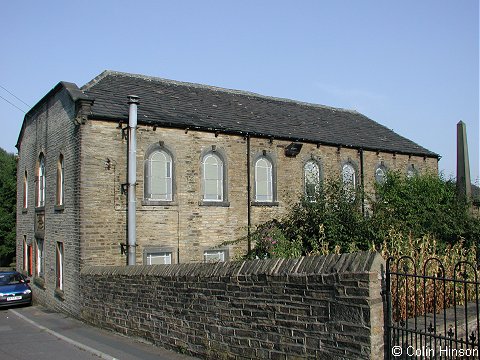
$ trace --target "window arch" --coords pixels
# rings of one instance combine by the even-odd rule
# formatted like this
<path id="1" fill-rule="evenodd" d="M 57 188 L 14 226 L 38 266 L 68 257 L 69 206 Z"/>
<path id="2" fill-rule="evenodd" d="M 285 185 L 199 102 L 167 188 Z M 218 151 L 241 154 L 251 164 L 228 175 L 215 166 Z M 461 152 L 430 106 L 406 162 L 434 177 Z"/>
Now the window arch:
<path id="1" fill-rule="evenodd" d="M 28 174 L 26 170 L 25 170 L 24 174 L 23 185 L 23 208 L 26 209 L 28 208 Z"/>
<path id="2" fill-rule="evenodd" d="M 173 201 L 173 164 L 172 155 L 164 149 L 159 149 L 157 148 L 150 152 L 145 162 L 145 171 L 144 194 L 145 200 L 162 201 Z"/>
<path id="3" fill-rule="evenodd" d="M 64 158 L 62 154 L 60 154 L 57 164 L 57 176 L 56 201 L 56 205 L 59 206 L 63 206 L 64 204 Z"/>
<path id="4" fill-rule="evenodd" d="M 273 165 L 272 161 L 265 156 L 262 156 L 257 159 L 255 163 L 255 200 L 259 202 L 274 202 L 273 171 Z"/>
<path id="5" fill-rule="evenodd" d="M 224 201 L 224 162 L 222 158 L 217 154 L 213 152 L 209 152 L 203 156 L 202 161 L 202 196 L 204 201 L 215 201 L 219 202 Z"/>
<path id="6" fill-rule="evenodd" d="M 320 168 L 317 162 L 313 160 L 310 160 L 305 163 L 304 168 L 304 191 L 306 198 L 310 199 L 312 200 L 315 196 L 319 188 L 320 182 Z"/>
<path id="7" fill-rule="evenodd" d="M 37 207 L 44 207 L 45 205 L 45 189 L 46 185 L 45 162 L 45 158 L 42 152 L 39 156 L 37 174 L 37 188 L 36 186 L 37 194 Z"/>

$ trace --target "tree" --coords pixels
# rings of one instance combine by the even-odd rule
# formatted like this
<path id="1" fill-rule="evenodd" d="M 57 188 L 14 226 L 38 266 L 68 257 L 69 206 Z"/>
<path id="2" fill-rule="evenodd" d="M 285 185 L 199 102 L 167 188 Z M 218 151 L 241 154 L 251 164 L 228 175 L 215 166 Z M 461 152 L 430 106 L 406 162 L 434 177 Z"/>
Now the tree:
<path id="1" fill-rule="evenodd" d="M 16 160 L 14 155 L 8 153 L 4 150 L 0 148 L 0 266 L 10 265 L 15 255 L 16 235 Z"/>

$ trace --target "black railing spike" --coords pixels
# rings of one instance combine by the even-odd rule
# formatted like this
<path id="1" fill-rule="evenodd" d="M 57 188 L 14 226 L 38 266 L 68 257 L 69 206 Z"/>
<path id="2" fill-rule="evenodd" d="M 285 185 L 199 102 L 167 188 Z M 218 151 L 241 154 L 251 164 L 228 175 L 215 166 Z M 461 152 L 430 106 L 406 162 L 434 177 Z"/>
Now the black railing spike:
<path id="1" fill-rule="evenodd" d="M 430 333 L 434 332 L 435 329 L 431 321 L 430 324 L 428 328 L 428 330 Z"/>
<path id="2" fill-rule="evenodd" d="M 447 334 L 451 339 L 454 335 L 454 332 L 452 327 L 451 326 Z"/>
<path id="3" fill-rule="evenodd" d="M 475 343 L 476 339 L 475 333 L 473 330 L 469 338 L 471 343 Z"/>

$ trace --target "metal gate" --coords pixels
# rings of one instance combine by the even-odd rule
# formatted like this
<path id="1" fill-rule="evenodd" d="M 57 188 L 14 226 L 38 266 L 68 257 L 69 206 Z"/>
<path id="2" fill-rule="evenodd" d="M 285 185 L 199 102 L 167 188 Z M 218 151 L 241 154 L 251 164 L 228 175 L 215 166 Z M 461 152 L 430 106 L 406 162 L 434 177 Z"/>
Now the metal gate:
<path id="1" fill-rule="evenodd" d="M 398 259 L 389 258 L 387 262 L 385 292 L 386 304 L 385 349 L 386 359 L 479 359 L 479 288 L 477 268 L 474 264 L 462 261 L 455 264 L 447 269 L 438 258 L 430 258 L 417 268 L 414 259 L 408 256 L 404 256 Z"/>

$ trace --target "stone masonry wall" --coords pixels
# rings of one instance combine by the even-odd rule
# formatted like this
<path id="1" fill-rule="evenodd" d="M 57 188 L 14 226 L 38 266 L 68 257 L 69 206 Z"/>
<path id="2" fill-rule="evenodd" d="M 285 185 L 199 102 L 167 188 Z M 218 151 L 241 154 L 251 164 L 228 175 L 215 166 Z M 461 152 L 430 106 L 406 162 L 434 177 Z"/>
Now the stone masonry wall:
<path id="1" fill-rule="evenodd" d="M 26 120 L 20 146 L 17 170 L 17 240 L 16 244 L 17 270 L 24 272 L 24 239 L 32 248 L 33 282 L 34 300 L 54 309 L 75 314 L 80 307 L 78 293 L 80 268 L 79 263 L 80 248 L 79 239 L 79 173 L 80 165 L 79 156 L 80 150 L 79 145 L 80 127 L 74 124 L 75 105 L 66 91 L 62 90 L 53 96 Z M 46 185 L 45 206 L 41 208 L 36 207 L 36 197 L 38 161 L 41 152 L 45 158 Z M 56 206 L 57 164 L 61 154 L 64 159 L 64 206 Z M 63 291 L 57 290 L 56 275 L 56 252 L 58 243 L 62 243 L 64 248 L 63 275 Z M 37 276 L 36 239 L 44 239 L 44 276 Z M 25 171 L 28 176 L 28 206 L 23 208 L 23 184 Z M 44 216 L 44 230 L 40 232 L 35 224 L 39 216 Z"/>
<path id="2" fill-rule="evenodd" d="M 137 133 L 137 264 L 143 264 L 143 252 L 149 247 L 172 251 L 174 263 L 203 262 L 203 251 L 246 236 L 248 203 L 247 180 L 247 143 L 244 137 L 208 132 L 178 129 L 157 128 L 155 132 L 151 126 L 139 125 Z M 126 196 L 121 194 L 120 185 L 126 182 L 126 168 L 127 142 L 122 136 L 122 131 L 116 122 L 93 120 L 81 127 L 82 135 L 81 203 L 82 265 L 124 265 L 126 260 L 120 253 L 120 243 L 125 243 L 126 233 Z M 253 164 L 257 156 L 265 151 L 273 160 L 276 171 L 277 201 L 271 206 L 251 204 L 252 227 L 274 218 L 280 219 L 304 191 L 303 165 L 312 158 L 319 163 L 323 179 L 340 178 L 341 166 L 348 161 L 357 169 L 357 178 L 360 183 L 360 152 L 354 149 L 304 144 L 300 154 L 294 158 L 286 157 L 284 151 L 290 141 L 251 138 L 251 192 L 253 201 L 254 175 Z M 160 142 L 172 153 L 174 190 L 172 203 L 160 206 L 143 203 L 144 183 L 144 162 L 147 150 Z M 226 170 L 228 206 L 205 206 L 201 204 L 201 156 L 213 146 L 224 154 Z M 406 171 L 412 163 L 419 172 L 437 171 L 437 159 L 368 151 L 364 151 L 364 175 L 366 191 L 372 192 L 376 167 L 383 163 L 388 169 Z M 235 246 L 228 246 L 230 260 L 246 252 L 247 245 L 245 241 Z M 107 169 L 104 164 L 107 158 L 111 160 L 111 166 Z"/>
<path id="3" fill-rule="evenodd" d="M 158 345 L 210 359 L 383 359 L 383 307 L 381 293 L 381 275 L 385 263 L 378 253 L 356 253 L 292 259 L 276 259 L 230 262 L 211 264 L 188 264 L 120 267 L 88 266 L 81 271 L 82 318 L 92 324 L 130 336 L 143 338 Z"/>

